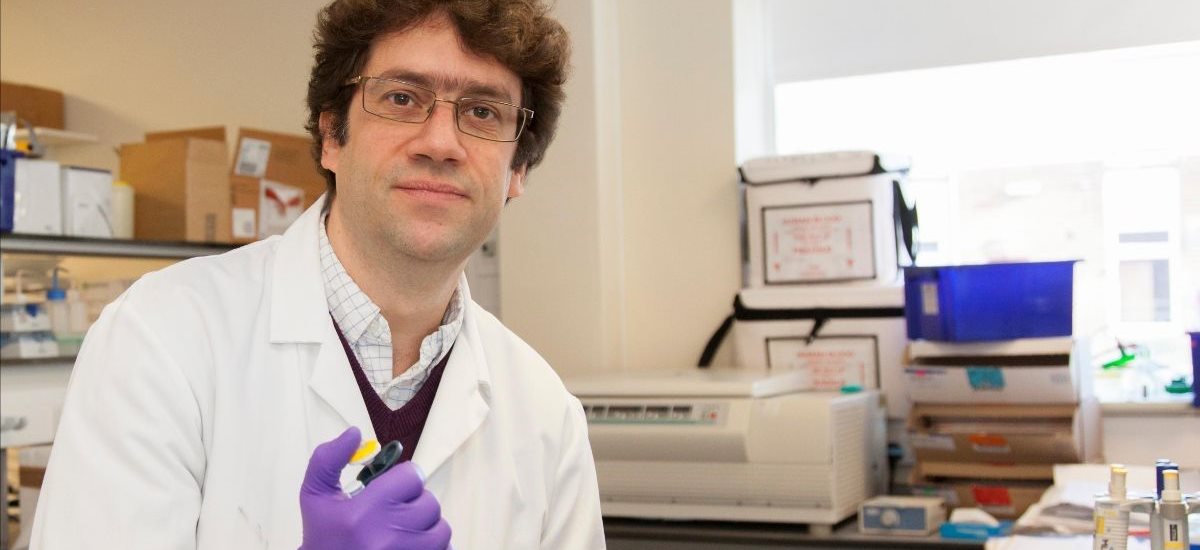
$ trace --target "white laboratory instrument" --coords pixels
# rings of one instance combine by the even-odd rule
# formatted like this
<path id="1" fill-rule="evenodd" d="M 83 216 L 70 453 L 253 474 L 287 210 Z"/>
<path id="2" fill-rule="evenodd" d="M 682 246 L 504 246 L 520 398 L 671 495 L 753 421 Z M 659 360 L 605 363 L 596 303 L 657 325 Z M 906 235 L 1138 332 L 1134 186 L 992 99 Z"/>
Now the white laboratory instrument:
<path id="1" fill-rule="evenodd" d="M 855 514 L 858 504 L 886 487 L 884 416 L 876 391 L 843 394 L 836 392 L 803 392 L 809 381 L 803 371 L 769 375 L 764 371 L 694 368 L 680 371 L 635 371 L 566 379 L 567 386 L 582 402 L 588 419 L 589 433 L 596 464 L 604 516 L 782 522 L 829 526 Z"/>

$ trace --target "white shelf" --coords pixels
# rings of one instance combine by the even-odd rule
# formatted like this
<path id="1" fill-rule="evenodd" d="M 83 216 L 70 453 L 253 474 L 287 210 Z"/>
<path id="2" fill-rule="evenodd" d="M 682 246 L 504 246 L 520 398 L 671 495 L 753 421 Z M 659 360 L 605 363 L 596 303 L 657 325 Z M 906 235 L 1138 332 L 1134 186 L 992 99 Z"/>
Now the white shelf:
<path id="1" fill-rule="evenodd" d="M 57 129 L 35 127 L 34 131 L 40 144 L 44 146 L 55 146 L 78 145 L 95 143 L 99 142 L 98 138 L 94 135 Z M 15 135 L 18 140 L 28 140 L 30 131 L 26 128 L 16 130 Z"/>
<path id="2" fill-rule="evenodd" d="M 218 254 L 228 251 L 241 245 L 212 243 L 200 243 L 165 241 L 141 241 L 118 239 L 101 239 L 38 235 L 6 234 L 0 241 L 0 252 L 11 253 L 119 257 L 170 258 L 184 259 L 199 256 Z"/>

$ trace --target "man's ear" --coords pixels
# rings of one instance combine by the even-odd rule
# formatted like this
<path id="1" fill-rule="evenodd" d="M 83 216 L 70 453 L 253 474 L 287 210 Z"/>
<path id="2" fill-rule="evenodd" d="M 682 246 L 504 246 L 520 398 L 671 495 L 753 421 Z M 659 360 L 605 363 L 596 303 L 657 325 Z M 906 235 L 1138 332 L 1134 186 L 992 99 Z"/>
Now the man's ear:
<path id="1" fill-rule="evenodd" d="M 338 164 L 340 149 L 337 139 L 333 134 L 334 114 L 329 111 L 323 111 L 319 117 L 319 126 L 322 142 L 321 166 L 330 171 L 336 173 Z"/>
<path id="2" fill-rule="evenodd" d="M 528 165 L 523 163 L 521 166 L 513 170 L 509 183 L 507 198 L 509 200 L 516 198 L 522 195 L 524 191 L 525 178 L 526 180 Z"/>

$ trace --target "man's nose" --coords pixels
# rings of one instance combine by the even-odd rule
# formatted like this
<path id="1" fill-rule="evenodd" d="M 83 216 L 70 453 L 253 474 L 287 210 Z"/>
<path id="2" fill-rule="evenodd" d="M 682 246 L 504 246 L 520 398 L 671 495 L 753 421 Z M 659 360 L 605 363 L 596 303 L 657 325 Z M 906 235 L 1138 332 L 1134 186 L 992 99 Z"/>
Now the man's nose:
<path id="1" fill-rule="evenodd" d="M 429 117 L 422 126 L 418 135 L 413 141 L 413 154 L 439 162 L 459 160 L 465 156 L 462 141 L 462 135 L 458 130 L 456 117 L 457 105 L 447 100 L 436 99 Z M 438 109 L 443 103 L 445 108 Z"/>

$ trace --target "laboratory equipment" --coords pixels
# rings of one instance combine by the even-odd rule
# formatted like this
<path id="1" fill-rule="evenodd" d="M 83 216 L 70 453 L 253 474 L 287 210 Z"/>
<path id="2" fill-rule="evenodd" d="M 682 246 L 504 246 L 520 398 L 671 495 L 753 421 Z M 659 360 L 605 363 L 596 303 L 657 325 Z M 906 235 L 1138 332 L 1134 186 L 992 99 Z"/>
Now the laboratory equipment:
<path id="1" fill-rule="evenodd" d="M 1125 469 L 1119 465 L 1112 466 L 1109 491 L 1107 495 L 1097 495 L 1095 505 L 1095 522 L 1094 549 L 1121 549 L 1126 547 L 1128 535 L 1128 512 L 1140 512 L 1149 514 L 1151 550 L 1185 550 L 1189 549 L 1188 515 L 1200 512 L 1200 493 L 1185 495 L 1181 490 L 1178 469 L 1170 468 L 1161 470 L 1162 488 L 1161 493 L 1130 497 L 1125 494 Z M 1166 466 L 1167 460 L 1161 458 L 1155 466 Z M 1124 525 L 1119 524 L 1124 519 Z"/>
<path id="2" fill-rule="evenodd" d="M 903 363 L 906 344 L 903 311 L 903 288 L 897 285 L 843 287 L 825 285 L 742 289 L 735 300 L 732 327 L 736 364 L 742 368 L 768 370 L 773 373 L 795 370 L 808 372 L 811 390 L 835 391 L 844 386 L 855 385 L 884 392 L 889 417 L 904 418 L 908 411 L 908 403 L 904 388 Z M 724 333 L 718 332 L 707 348 L 706 358 L 710 359 Z M 711 362 L 702 358 L 701 365 Z"/>
<path id="3" fill-rule="evenodd" d="M 1094 542 L 1094 550 L 1124 550 L 1127 545 L 1130 513 L 1126 491 L 1126 479 L 1127 471 L 1123 466 L 1115 464 L 1111 466 L 1108 494 L 1097 498 L 1095 503 L 1094 514 L 1095 529 Z"/>
<path id="4" fill-rule="evenodd" d="M 886 488 L 885 434 L 878 393 L 868 390 L 855 393 L 799 391 L 806 387 L 806 376 L 801 371 L 772 374 L 735 369 L 691 369 L 676 371 L 636 371 L 567 378 L 567 386 L 583 403 L 598 474 L 602 509 L 607 516 L 805 523 L 824 529 L 854 514 L 859 503 Z"/>
<path id="5" fill-rule="evenodd" d="M 946 518 L 945 499 L 938 497 L 894 496 L 881 496 L 867 500 L 860 505 L 858 518 L 860 532 L 872 534 L 927 535 L 938 529 Z"/>
<path id="6" fill-rule="evenodd" d="M 745 186 L 746 236 L 749 263 L 746 286 L 752 288 L 779 285 L 834 283 L 868 285 L 894 282 L 898 277 L 898 266 L 909 264 L 915 256 L 913 237 L 917 221 L 915 209 L 909 207 L 903 195 L 903 183 L 908 166 L 906 158 L 895 162 L 871 152 L 854 151 L 769 157 L 749 160 L 740 169 Z"/>

